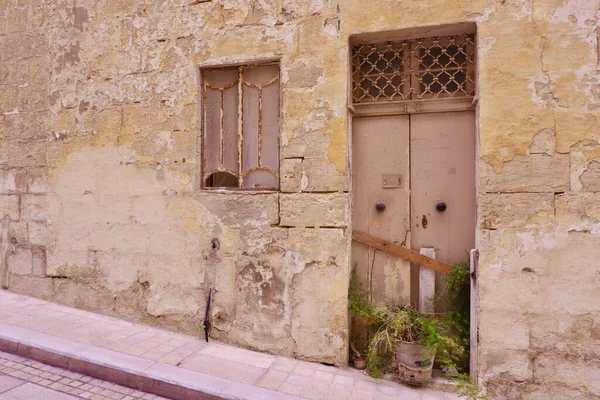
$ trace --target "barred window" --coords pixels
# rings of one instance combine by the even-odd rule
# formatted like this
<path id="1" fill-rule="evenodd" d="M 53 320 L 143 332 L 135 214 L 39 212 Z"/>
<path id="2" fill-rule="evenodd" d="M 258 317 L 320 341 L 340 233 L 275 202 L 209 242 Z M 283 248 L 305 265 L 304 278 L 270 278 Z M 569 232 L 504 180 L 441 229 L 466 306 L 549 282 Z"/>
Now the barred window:
<path id="1" fill-rule="evenodd" d="M 353 103 L 367 103 L 463 97 L 471 97 L 475 95 L 474 72 L 475 54 L 474 35 L 470 34 L 435 37 L 404 41 L 364 44 L 353 47 L 352 58 L 353 90 Z"/>
<path id="2" fill-rule="evenodd" d="M 279 64 L 265 64 L 231 67 L 202 69 L 202 187 L 206 189 L 217 188 L 252 190 L 277 190 L 279 186 L 279 148 L 280 82 Z"/>

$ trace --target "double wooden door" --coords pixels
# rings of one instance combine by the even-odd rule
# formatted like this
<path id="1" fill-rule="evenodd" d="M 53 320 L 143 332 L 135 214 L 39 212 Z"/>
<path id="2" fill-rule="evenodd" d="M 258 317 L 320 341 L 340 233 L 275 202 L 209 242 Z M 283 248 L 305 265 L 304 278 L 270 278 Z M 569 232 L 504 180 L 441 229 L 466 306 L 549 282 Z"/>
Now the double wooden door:
<path id="1" fill-rule="evenodd" d="M 418 251 L 423 247 L 434 247 L 437 258 L 451 265 L 467 259 L 475 241 L 476 206 L 475 201 L 475 120 L 473 111 L 363 117 L 354 117 L 352 146 L 353 160 L 353 228 L 377 237 Z M 371 300 L 377 304 L 418 302 L 418 267 L 394 256 L 380 252 L 361 243 L 352 242 L 352 262 L 358 278 L 359 285 L 370 293 Z"/>

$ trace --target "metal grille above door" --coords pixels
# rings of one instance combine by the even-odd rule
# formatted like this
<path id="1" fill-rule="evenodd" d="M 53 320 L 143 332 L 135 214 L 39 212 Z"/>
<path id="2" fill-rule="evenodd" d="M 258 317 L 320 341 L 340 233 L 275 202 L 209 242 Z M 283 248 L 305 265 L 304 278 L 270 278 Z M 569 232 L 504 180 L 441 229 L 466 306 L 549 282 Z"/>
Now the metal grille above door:
<path id="1" fill-rule="evenodd" d="M 398 102 L 412 100 L 473 97 L 475 93 L 475 51 L 474 34 L 462 34 L 458 35 L 434 37 L 403 41 L 364 44 L 353 47 L 352 56 L 353 103 Z"/>

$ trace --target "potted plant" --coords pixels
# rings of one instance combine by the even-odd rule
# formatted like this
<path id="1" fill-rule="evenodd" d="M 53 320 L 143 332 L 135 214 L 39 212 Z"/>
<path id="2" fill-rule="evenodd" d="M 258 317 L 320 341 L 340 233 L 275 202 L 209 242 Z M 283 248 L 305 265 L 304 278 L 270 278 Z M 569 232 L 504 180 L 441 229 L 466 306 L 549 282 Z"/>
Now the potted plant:
<path id="1" fill-rule="evenodd" d="M 434 361 L 443 366 L 455 367 L 455 361 L 462 357 L 464 350 L 450 326 L 438 315 L 420 313 L 412 307 L 407 305 L 390 305 L 383 307 L 377 307 L 370 302 L 366 293 L 358 288 L 355 276 L 350 281 L 349 302 L 349 310 L 354 319 L 359 318 L 369 326 L 370 338 L 366 343 L 367 366 L 368 372 L 374 377 L 381 377 L 384 372 L 388 372 L 395 363 L 397 365 L 401 381 L 411 384 L 423 384 L 430 380 Z"/>
<path id="2" fill-rule="evenodd" d="M 454 366 L 454 360 L 461 356 L 462 350 L 455 338 L 445 331 L 444 324 L 433 314 L 422 314 L 410 306 L 392 305 L 384 307 L 375 307 L 370 304 L 361 309 L 361 316 L 369 315 L 373 334 L 367 345 L 367 367 L 371 375 L 375 377 L 381 377 L 384 371 L 396 362 L 400 379 L 406 383 L 417 385 L 425 383 L 431 380 L 432 367 L 436 356 L 440 365 Z"/>
<path id="3" fill-rule="evenodd" d="M 384 362 L 389 355 L 395 356 L 399 374 L 401 380 L 410 384 L 422 384 L 431 380 L 432 367 L 437 354 L 440 363 L 445 365 L 452 364 L 452 356 L 459 348 L 454 338 L 444 332 L 443 326 L 433 314 L 422 314 L 410 306 L 403 306 L 393 305 L 374 309 L 372 322 L 375 332 L 368 345 L 368 359 L 372 360 L 371 365 L 377 369 L 377 363 Z"/>

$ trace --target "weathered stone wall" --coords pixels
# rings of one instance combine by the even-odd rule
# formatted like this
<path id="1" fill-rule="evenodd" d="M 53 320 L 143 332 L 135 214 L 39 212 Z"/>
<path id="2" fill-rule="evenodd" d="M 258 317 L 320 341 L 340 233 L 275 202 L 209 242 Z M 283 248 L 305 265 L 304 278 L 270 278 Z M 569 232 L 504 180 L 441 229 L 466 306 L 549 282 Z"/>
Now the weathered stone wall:
<path id="1" fill-rule="evenodd" d="M 348 194 L 344 88 L 329 86 L 340 79 L 325 79 L 323 60 L 332 58 L 332 77 L 345 76 L 344 43 L 338 40 L 337 22 L 332 29 L 321 30 L 324 19 L 338 17 L 336 6 L 306 6 L 301 2 L 277 6 L 236 2 L 146 1 L 98 0 L 80 1 L 0 1 L 0 33 L 1 189 L 3 248 L 2 270 L 9 272 L 2 282 L 8 289 L 195 334 L 202 322 L 209 288 L 213 288 L 213 336 L 245 347 L 330 363 L 345 363 L 347 354 Z M 197 177 L 198 65 L 251 61 L 282 56 L 283 114 L 281 193 L 241 194 L 198 191 Z M 337 43 L 326 50 L 319 48 L 323 40 Z M 318 61 L 311 56 L 319 49 Z"/>
<path id="2" fill-rule="evenodd" d="M 324 362 L 344 363 L 347 352 L 346 297 L 349 265 L 348 124 L 348 39 L 353 34 L 464 22 L 477 22 L 479 46 L 478 165 L 479 208 L 478 245 L 481 251 L 479 330 L 479 376 L 496 398 L 592 398 L 600 395 L 599 335 L 600 223 L 600 103 L 597 41 L 598 0 L 311 0 L 210 0 L 0 0 L 0 167 L 1 240 L 0 279 L 11 290 L 189 332 L 200 325 L 209 288 L 214 288 L 214 337 L 247 347 Z M 281 193 L 261 194 L 208 193 L 197 190 L 198 66 L 281 57 L 282 81 Z"/>

